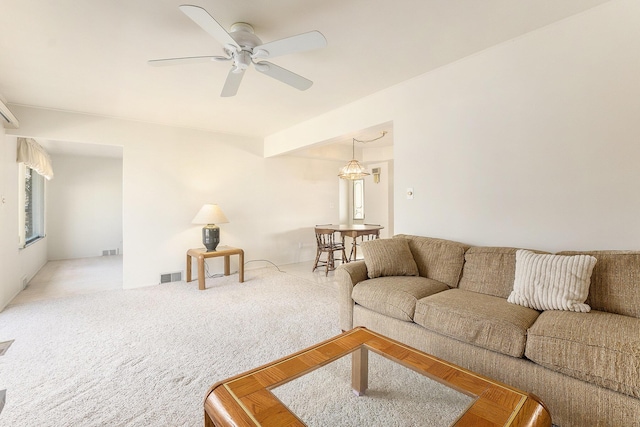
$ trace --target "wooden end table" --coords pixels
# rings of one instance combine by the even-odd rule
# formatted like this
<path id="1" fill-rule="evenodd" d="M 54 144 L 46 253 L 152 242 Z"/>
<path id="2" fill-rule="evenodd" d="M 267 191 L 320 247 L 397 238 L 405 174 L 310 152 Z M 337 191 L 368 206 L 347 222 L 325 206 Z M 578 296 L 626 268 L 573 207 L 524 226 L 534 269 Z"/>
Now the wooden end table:
<path id="1" fill-rule="evenodd" d="M 239 280 L 240 283 L 244 282 L 244 252 L 242 249 L 226 246 L 218 246 L 215 251 L 207 251 L 206 248 L 188 249 L 186 257 L 187 274 L 186 281 L 189 282 L 192 280 L 192 258 L 197 258 L 198 266 L 198 286 L 199 290 L 205 290 L 205 274 L 204 263 L 206 258 L 220 257 L 224 257 L 224 276 L 230 276 L 230 255 L 239 255 L 239 264 L 238 268 Z"/>
<path id="2" fill-rule="evenodd" d="M 251 426 L 278 427 L 282 426 L 297 427 L 306 425 L 271 393 L 271 389 L 306 374 L 339 358 L 352 355 L 352 389 L 359 395 L 364 395 L 368 385 L 368 351 L 372 351 L 474 398 L 473 403 L 464 411 L 453 425 L 457 427 L 475 427 L 479 426 L 494 427 L 551 427 L 551 418 L 545 405 L 535 396 L 417 350 L 365 328 L 359 327 L 284 358 L 215 384 L 207 392 L 204 404 L 204 427 Z"/>

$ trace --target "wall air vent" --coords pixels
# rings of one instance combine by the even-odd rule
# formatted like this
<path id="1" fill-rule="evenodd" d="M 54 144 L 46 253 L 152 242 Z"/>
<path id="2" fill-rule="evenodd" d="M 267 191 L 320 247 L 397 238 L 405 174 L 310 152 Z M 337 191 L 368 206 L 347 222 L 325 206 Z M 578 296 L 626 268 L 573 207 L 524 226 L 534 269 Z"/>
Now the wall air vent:
<path id="1" fill-rule="evenodd" d="M 4 127 L 15 128 L 19 128 L 19 122 L 18 120 L 9 109 L 5 103 L 4 103 L 0 97 L 0 122 Z"/>
<path id="2" fill-rule="evenodd" d="M 169 273 L 161 274 L 160 279 L 160 284 L 173 282 L 182 281 L 182 272 L 176 272 L 172 273 Z"/>

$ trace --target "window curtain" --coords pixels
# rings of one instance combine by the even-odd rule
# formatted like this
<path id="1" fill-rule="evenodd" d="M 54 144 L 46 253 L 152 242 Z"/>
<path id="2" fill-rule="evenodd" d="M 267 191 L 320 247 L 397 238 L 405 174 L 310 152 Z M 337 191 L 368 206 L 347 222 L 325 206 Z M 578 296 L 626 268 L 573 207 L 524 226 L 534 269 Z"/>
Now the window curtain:
<path id="1" fill-rule="evenodd" d="M 45 149 L 41 146 L 32 138 L 18 138 L 17 157 L 17 162 L 21 162 L 37 172 L 48 180 L 52 179 L 54 175 L 50 158 Z"/>

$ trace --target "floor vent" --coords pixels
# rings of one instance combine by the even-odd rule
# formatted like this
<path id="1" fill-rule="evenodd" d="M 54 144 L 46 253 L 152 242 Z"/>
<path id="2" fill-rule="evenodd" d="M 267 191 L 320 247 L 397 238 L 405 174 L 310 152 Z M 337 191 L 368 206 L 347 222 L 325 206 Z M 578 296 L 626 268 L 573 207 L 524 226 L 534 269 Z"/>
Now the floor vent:
<path id="1" fill-rule="evenodd" d="M 169 273 L 161 274 L 160 279 L 160 283 L 167 283 L 181 281 L 182 279 L 182 272 L 175 272 L 173 273 Z"/>
<path id="2" fill-rule="evenodd" d="M 118 255 L 118 249 L 113 249 L 111 250 L 103 250 L 102 252 L 102 256 L 107 256 Z"/>
<path id="3" fill-rule="evenodd" d="M 0 356 L 4 355 L 8 349 L 14 341 L 15 340 L 9 340 L 11 341 L 0 342 Z"/>

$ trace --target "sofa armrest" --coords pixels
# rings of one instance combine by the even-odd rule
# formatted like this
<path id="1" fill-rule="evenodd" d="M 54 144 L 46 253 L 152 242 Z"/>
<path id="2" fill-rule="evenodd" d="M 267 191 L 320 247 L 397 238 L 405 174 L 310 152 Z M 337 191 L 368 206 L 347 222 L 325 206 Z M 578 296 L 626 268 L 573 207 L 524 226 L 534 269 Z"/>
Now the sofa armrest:
<path id="1" fill-rule="evenodd" d="M 342 330 L 347 331 L 353 328 L 353 314 L 354 302 L 351 296 L 354 286 L 368 278 L 367 273 L 367 269 L 364 261 L 356 261 L 340 265 L 335 271 L 335 275 L 338 286 L 338 292 L 339 312 L 340 326 Z"/>

